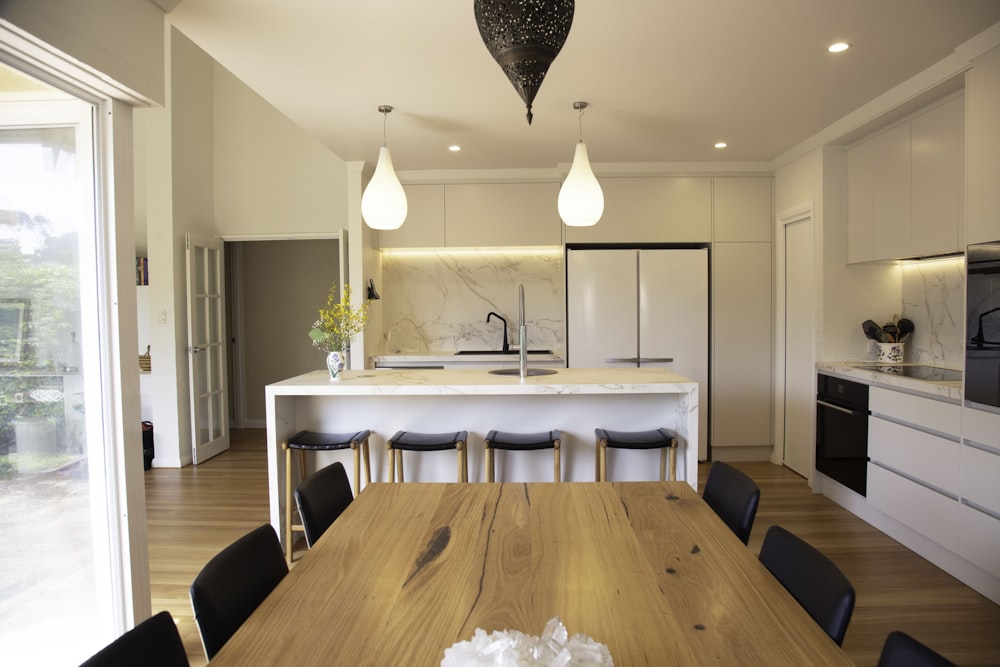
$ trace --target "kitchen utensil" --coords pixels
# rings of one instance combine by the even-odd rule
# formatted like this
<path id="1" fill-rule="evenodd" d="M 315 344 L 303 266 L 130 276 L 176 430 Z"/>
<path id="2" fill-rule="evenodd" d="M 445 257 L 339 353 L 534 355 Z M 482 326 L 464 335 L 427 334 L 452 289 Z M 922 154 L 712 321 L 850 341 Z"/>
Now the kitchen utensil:
<path id="1" fill-rule="evenodd" d="M 861 326 L 867 338 L 880 342 L 882 342 L 882 330 L 874 321 L 869 319 L 864 321 Z"/>
<path id="2" fill-rule="evenodd" d="M 898 342 L 898 328 L 896 324 L 892 322 L 888 322 L 881 327 L 886 340 L 882 341 L 888 343 L 894 343 Z"/>
<path id="3" fill-rule="evenodd" d="M 915 328 L 913 322 L 905 317 L 899 320 L 897 327 L 898 329 L 898 340 L 901 341 L 908 335 L 913 332 Z"/>

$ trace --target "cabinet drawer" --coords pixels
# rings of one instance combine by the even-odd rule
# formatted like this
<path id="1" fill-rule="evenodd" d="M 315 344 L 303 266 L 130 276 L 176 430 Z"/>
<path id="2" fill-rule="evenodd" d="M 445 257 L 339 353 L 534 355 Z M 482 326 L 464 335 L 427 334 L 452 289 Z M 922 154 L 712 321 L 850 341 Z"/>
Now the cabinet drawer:
<path id="1" fill-rule="evenodd" d="M 962 410 L 960 405 L 922 397 L 873 386 L 870 391 L 870 399 L 869 404 L 872 414 L 879 414 L 936 432 L 957 436 L 961 433 Z"/>
<path id="2" fill-rule="evenodd" d="M 965 445 L 961 449 L 961 496 L 995 513 L 1000 516 L 1000 455 Z"/>
<path id="3" fill-rule="evenodd" d="M 960 505 L 958 513 L 958 537 L 957 552 L 960 556 L 996 577 L 1000 577 L 1000 520 L 965 505 Z"/>
<path id="4" fill-rule="evenodd" d="M 960 447 L 959 443 L 875 417 L 869 417 L 868 440 L 869 458 L 957 496 L 959 492 L 960 467 L 959 462 Z"/>
<path id="5" fill-rule="evenodd" d="M 872 463 L 868 463 L 867 500 L 874 507 L 948 549 L 954 551 L 956 543 L 956 527 L 959 502 L 955 500 L 914 482 Z"/>
<path id="6" fill-rule="evenodd" d="M 1000 451 L 1000 415 L 970 408 L 966 408 L 963 413 L 962 434 L 965 440 L 988 446 Z"/>

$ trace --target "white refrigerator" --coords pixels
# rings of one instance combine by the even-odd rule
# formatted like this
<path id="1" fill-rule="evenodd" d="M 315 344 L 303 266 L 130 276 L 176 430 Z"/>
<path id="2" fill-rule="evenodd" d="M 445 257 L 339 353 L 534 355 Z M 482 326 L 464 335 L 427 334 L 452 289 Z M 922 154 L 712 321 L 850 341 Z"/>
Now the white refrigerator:
<path id="1" fill-rule="evenodd" d="M 708 361 L 709 339 L 708 251 L 704 248 L 694 249 L 568 249 L 567 254 L 567 366 L 571 368 L 630 367 L 658 367 L 670 370 L 699 382 L 699 408 L 698 459 L 707 460 L 709 385 Z"/>

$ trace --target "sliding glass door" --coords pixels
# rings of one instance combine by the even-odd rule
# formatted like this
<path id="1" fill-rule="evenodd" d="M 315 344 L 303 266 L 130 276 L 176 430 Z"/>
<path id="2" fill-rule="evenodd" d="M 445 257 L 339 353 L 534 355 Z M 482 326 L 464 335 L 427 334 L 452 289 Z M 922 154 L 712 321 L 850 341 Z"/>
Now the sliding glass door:
<path id="1" fill-rule="evenodd" d="M 0 664 L 78 664 L 113 636 L 123 607 L 113 452 L 108 427 L 106 331 L 102 318 L 101 242 L 95 198 L 94 106 L 0 66 L 0 478 Z"/>

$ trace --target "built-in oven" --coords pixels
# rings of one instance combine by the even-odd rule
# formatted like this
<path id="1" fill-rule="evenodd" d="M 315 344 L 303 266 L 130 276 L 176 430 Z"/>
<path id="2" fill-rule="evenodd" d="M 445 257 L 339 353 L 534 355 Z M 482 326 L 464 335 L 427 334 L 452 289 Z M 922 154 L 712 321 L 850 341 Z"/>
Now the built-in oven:
<path id="1" fill-rule="evenodd" d="M 964 399 L 970 402 L 1000 408 L 1000 241 L 968 245 L 967 253 L 967 288 L 966 353 Z"/>
<path id="2" fill-rule="evenodd" d="M 817 384 L 817 399 L 815 465 L 819 472 L 862 495 L 866 495 L 868 448 L 869 386 L 864 384 L 829 375 L 819 374 Z"/>

